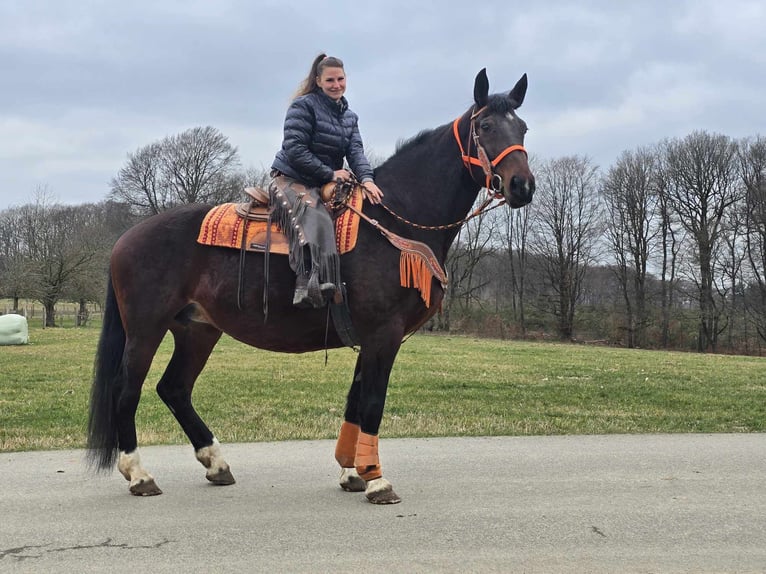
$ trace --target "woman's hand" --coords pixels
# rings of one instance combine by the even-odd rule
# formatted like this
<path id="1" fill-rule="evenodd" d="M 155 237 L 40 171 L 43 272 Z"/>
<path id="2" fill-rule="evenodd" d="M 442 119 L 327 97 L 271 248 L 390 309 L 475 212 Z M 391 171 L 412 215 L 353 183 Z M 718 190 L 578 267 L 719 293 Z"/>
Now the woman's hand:
<path id="1" fill-rule="evenodd" d="M 351 178 L 351 173 L 347 170 L 342 169 L 334 171 L 333 182 L 337 182 L 339 179 L 344 182 Z"/>
<path id="2" fill-rule="evenodd" d="M 361 184 L 365 197 L 373 204 L 377 204 L 382 203 L 383 193 L 377 185 L 372 181 L 368 181 Z"/>

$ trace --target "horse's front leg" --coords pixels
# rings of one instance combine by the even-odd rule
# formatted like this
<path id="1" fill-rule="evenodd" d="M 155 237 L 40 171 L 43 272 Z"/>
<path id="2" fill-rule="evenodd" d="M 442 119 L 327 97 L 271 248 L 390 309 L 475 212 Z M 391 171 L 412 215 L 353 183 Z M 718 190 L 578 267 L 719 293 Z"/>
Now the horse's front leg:
<path id="1" fill-rule="evenodd" d="M 348 492 L 360 492 L 366 490 L 366 483 L 359 475 L 355 466 L 355 460 L 358 440 L 361 429 L 359 423 L 359 397 L 361 390 L 361 356 L 357 356 L 353 381 L 347 397 L 346 408 L 335 451 L 335 457 L 341 468 L 340 483 L 341 488 Z"/>
<path id="2" fill-rule="evenodd" d="M 336 449 L 336 458 L 343 469 L 341 477 L 341 486 L 346 490 L 361 490 L 361 483 L 351 472 L 349 467 L 351 459 L 357 475 L 365 485 L 365 492 L 369 501 L 376 504 L 394 504 L 402 501 L 394 491 L 390 482 L 383 477 L 378 445 L 378 434 L 384 408 L 388 383 L 392 366 L 400 345 L 401 338 L 390 337 L 388 346 L 377 341 L 372 344 L 363 345 L 357 363 L 354 380 L 348 397 L 346 413 Z"/>

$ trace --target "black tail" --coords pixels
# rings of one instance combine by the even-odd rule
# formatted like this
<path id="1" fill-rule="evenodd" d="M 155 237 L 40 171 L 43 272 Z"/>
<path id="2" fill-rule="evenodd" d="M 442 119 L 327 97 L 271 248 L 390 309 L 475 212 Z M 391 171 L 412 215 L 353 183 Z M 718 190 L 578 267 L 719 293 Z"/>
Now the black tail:
<path id="1" fill-rule="evenodd" d="M 102 328 L 94 364 L 94 375 L 91 393 L 88 427 L 87 458 L 90 467 L 96 470 L 107 470 L 113 468 L 118 456 L 118 439 L 116 413 L 116 403 L 125 379 L 123 356 L 126 338 L 124 328 L 121 320 L 110 273 L 108 281 Z"/>

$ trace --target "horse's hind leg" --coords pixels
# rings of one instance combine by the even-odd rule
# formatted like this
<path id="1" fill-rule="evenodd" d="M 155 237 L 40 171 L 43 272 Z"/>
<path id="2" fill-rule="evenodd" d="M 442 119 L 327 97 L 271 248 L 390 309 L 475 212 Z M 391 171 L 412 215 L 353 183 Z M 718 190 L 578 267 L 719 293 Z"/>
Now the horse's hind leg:
<path id="1" fill-rule="evenodd" d="M 196 458 L 207 468 L 206 477 L 212 483 L 218 485 L 229 485 L 235 482 L 228 465 L 222 456 L 220 446 L 217 440 L 195 410 L 192 403 L 192 390 L 198 376 L 204 367 L 214 347 L 222 335 L 218 329 L 206 324 L 192 322 L 183 326 L 178 325 L 171 328 L 175 342 L 175 348 L 170 362 L 157 386 L 158 394 L 173 414 L 190 440 L 195 450 Z"/>
<path id="2" fill-rule="evenodd" d="M 116 408 L 116 427 L 119 450 L 118 470 L 130 483 L 129 489 L 132 494 L 140 496 L 160 495 L 162 492 L 156 484 L 153 476 L 144 469 L 141 462 L 137 444 L 137 436 L 135 422 L 135 414 L 139 403 L 142 386 L 150 367 L 155 353 L 163 337 L 162 333 L 151 335 L 145 333 L 127 337 L 123 359 L 125 374 L 125 383 L 119 392 Z"/>

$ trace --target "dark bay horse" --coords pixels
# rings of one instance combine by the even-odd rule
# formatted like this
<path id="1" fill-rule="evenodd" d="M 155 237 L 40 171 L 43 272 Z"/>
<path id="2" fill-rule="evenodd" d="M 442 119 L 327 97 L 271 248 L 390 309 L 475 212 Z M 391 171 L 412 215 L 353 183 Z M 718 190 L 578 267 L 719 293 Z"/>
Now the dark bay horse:
<path id="1" fill-rule="evenodd" d="M 335 331 L 326 332 L 327 310 L 299 309 L 292 305 L 295 277 L 285 256 L 271 256 L 268 286 L 268 322 L 264 326 L 264 255 L 249 252 L 245 259 L 249 289 L 238 306 L 238 271 L 240 254 L 237 250 L 196 244 L 200 224 L 211 206 L 185 205 L 151 217 L 127 231 L 113 246 L 102 330 L 96 356 L 88 426 L 88 459 L 99 470 L 111 469 L 116 462 L 134 495 L 161 494 L 153 478 L 143 467 L 138 452 L 135 418 L 141 390 L 155 354 L 167 331 L 172 333 L 175 345 L 172 357 L 157 386 L 158 394 L 179 422 L 212 484 L 232 484 L 234 480 L 219 443 L 192 406 L 192 387 L 223 332 L 253 347 L 290 354 L 344 346 Z M 385 191 L 385 208 L 364 203 L 363 212 L 394 233 L 427 244 L 442 266 L 459 227 L 447 225 L 465 219 L 483 186 L 492 189 L 514 209 L 530 203 L 536 186 L 523 145 L 526 124 L 515 114 L 526 94 L 527 79 L 525 74 L 509 93 L 489 95 L 489 82 L 483 69 L 474 80 L 474 105 L 453 122 L 421 133 L 401 146 L 375 173 L 376 182 Z M 418 328 L 437 311 L 444 294 L 441 282 L 431 278 L 429 307 L 417 290 L 400 284 L 400 252 L 373 226 L 361 221 L 356 249 L 342 256 L 341 263 L 353 325 L 359 341 L 359 352 L 335 454 L 340 465 L 343 490 L 364 491 L 372 503 L 394 503 L 400 500 L 382 474 L 378 453 L 378 436 L 391 370 L 403 338 Z"/>

